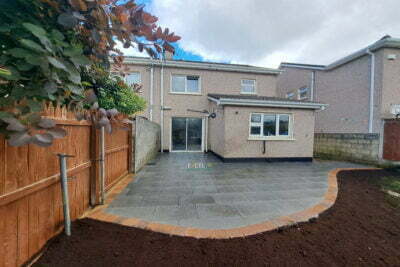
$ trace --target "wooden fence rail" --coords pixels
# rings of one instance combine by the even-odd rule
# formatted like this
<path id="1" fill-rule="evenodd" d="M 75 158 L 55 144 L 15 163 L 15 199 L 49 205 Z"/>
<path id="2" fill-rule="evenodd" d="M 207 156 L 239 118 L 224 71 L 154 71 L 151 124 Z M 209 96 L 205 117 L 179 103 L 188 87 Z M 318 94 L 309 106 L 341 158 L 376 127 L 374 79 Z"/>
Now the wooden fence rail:
<path id="1" fill-rule="evenodd" d="M 86 121 L 80 122 L 75 120 L 73 114 L 67 112 L 65 108 L 56 108 L 48 107 L 45 115 L 56 120 L 58 125 L 67 130 L 68 134 L 65 138 L 56 140 L 50 148 L 43 148 L 33 145 L 21 147 L 10 147 L 4 138 L 0 136 L 0 266 L 18 266 L 24 263 L 41 250 L 47 241 L 63 229 L 63 218 L 59 171 L 59 165 L 57 153 L 65 153 L 75 156 L 67 160 L 71 216 L 73 220 L 79 218 L 92 204 L 96 204 L 99 198 L 99 181 L 98 177 L 99 164 L 98 160 L 99 142 L 99 131 Z M 111 135 L 107 134 L 105 142 L 106 146 L 106 185 L 108 189 L 121 178 L 128 173 L 129 167 L 130 147 L 129 132 L 123 131 L 117 131 Z"/>

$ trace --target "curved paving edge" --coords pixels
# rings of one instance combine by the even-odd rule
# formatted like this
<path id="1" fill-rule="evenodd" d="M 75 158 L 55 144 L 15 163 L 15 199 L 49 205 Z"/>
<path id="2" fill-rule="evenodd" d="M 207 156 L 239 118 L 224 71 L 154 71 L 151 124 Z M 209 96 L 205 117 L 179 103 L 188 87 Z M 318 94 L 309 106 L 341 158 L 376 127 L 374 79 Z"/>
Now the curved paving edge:
<path id="1" fill-rule="evenodd" d="M 336 200 L 338 192 L 337 175 L 340 171 L 349 170 L 375 170 L 378 168 L 339 168 L 328 172 L 328 189 L 324 196 L 324 200 L 317 204 L 305 210 L 285 216 L 280 217 L 260 223 L 237 228 L 227 229 L 204 229 L 184 227 L 145 221 L 138 218 L 127 218 L 103 212 L 114 199 L 129 183 L 133 181 L 134 176 L 130 175 L 115 186 L 107 195 L 107 200 L 105 205 L 97 207 L 87 213 L 85 217 L 93 219 L 122 225 L 126 226 L 139 228 L 156 232 L 179 236 L 199 238 L 224 239 L 249 236 L 264 232 L 269 231 L 299 223 L 308 221 L 319 216 L 318 215 L 332 207 Z"/>

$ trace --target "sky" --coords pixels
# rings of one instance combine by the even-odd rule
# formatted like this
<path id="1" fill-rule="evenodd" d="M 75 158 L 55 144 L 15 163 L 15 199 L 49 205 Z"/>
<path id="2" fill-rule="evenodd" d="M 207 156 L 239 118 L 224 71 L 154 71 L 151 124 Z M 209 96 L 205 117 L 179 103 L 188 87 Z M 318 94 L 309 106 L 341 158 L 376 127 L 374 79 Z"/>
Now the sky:
<path id="1" fill-rule="evenodd" d="M 400 37 L 400 0 L 281 0 L 277 1 L 265 0 L 139 0 L 135 2 L 146 4 L 146 10 L 159 18 L 159 26 L 168 27 L 183 38 L 176 45 L 177 51 L 173 59 L 234 63 L 276 68 L 282 62 L 290 62 L 314 64 L 328 64 L 371 44 L 388 34 L 394 37 Z M 126 55 L 141 55 L 134 49 L 124 50 Z"/>

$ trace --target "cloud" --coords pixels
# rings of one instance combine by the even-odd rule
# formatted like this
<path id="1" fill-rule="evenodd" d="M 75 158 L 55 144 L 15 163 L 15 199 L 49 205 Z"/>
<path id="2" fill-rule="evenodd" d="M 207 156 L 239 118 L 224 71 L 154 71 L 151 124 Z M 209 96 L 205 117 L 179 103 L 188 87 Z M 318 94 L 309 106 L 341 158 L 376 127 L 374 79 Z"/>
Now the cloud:
<path id="1" fill-rule="evenodd" d="M 275 67 L 282 61 L 299 62 L 319 64 L 328 64 L 340 57 L 362 48 L 374 42 L 386 34 L 394 36 L 400 36 L 400 21 L 397 16 L 400 5 L 399 0 L 329 0 L 281 0 L 277 1 L 255 0 L 153 0 L 150 8 L 152 12 L 160 18 L 160 24 L 169 27 L 183 38 L 179 43 L 183 49 L 198 54 L 207 60 L 236 62 L 271 67 Z"/>
<path id="2" fill-rule="evenodd" d="M 116 48 L 117 48 L 121 51 L 122 51 L 125 56 L 129 56 L 144 57 L 148 57 L 148 54 L 145 52 L 141 52 L 136 48 L 138 47 L 133 47 L 127 48 L 129 49 L 124 48 L 122 43 L 118 41 L 115 42 L 117 43 Z"/>

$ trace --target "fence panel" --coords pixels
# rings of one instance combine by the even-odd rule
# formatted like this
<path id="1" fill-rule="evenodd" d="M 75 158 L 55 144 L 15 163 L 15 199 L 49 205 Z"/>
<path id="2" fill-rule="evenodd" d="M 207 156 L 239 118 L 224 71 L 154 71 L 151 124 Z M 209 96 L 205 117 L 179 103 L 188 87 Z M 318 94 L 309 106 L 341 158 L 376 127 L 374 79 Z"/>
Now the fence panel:
<path id="1" fill-rule="evenodd" d="M 384 159 L 394 161 L 400 161 L 400 121 L 398 120 L 388 120 L 385 122 L 384 133 L 384 138 L 383 157 Z"/>
<path id="2" fill-rule="evenodd" d="M 121 130 L 117 130 L 111 134 L 105 133 L 105 150 L 106 178 L 105 182 L 107 191 L 109 189 L 123 177 L 129 172 L 130 156 L 131 145 L 130 144 L 130 131 Z"/>
<path id="3" fill-rule="evenodd" d="M 100 131 L 87 122 L 76 121 L 72 113 L 67 112 L 65 108 L 59 108 L 47 107 L 44 115 L 55 120 L 59 126 L 64 128 L 68 133 L 67 137 L 56 140 L 50 148 L 43 148 L 32 145 L 21 147 L 10 147 L 1 135 L 0 138 L 0 266 L 17 266 L 24 263 L 40 251 L 47 241 L 63 229 L 63 217 L 58 158 L 56 153 L 63 153 L 75 156 L 67 160 L 69 182 L 70 212 L 72 221 L 78 218 L 93 204 L 97 204 L 99 197 L 99 137 Z M 105 136 L 105 150 L 106 154 L 105 163 L 106 174 L 105 179 L 107 190 L 111 187 L 128 173 L 130 160 L 131 143 L 130 138 L 131 132 L 119 130 Z"/>
<path id="4" fill-rule="evenodd" d="M 48 107 L 44 115 L 56 119 L 58 125 L 66 129 L 68 133 L 67 137 L 55 141 L 50 148 L 42 148 L 32 145 L 21 147 L 10 147 L 1 135 L 0 140 L 0 266 L 17 266 L 24 263 L 41 249 L 49 239 L 62 230 L 63 220 L 61 193 L 59 178 L 59 170 L 57 153 L 64 153 L 76 156 L 68 160 L 69 189 L 71 213 L 71 218 L 75 219 L 82 215 L 89 207 L 91 168 L 90 146 L 91 126 L 88 122 L 79 122 L 73 119 L 73 114 L 66 113 L 65 109 Z"/>

